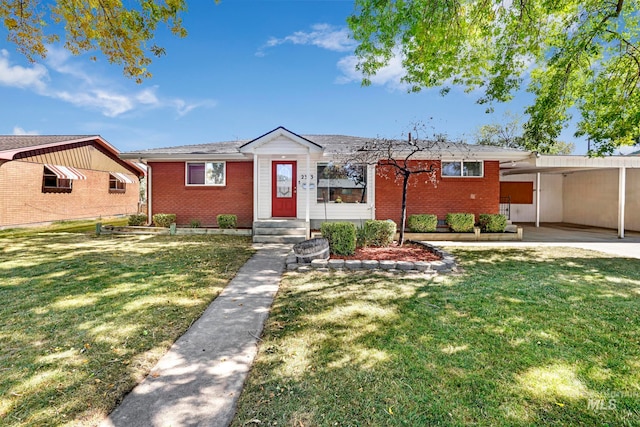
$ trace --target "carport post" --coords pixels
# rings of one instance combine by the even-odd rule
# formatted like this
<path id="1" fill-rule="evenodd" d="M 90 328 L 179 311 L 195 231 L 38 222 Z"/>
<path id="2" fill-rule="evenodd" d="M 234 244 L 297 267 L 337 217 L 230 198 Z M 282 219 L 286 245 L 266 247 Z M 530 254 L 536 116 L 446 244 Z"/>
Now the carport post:
<path id="1" fill-rule="evenodd" d="M 535 226 L 538 227 L 540 226 L 540 190 L 541 176 L 540 172 L 536 172 L 536 215 Z"/>
<path id="2" fill-rule="evenodd" d="M 619 184 L 618 207 L 618 237 L 623 240 L 624 237 L 625 221 L 625 217 L 626 177 L 626 167 L 623 166 L 619 168 Z"/>

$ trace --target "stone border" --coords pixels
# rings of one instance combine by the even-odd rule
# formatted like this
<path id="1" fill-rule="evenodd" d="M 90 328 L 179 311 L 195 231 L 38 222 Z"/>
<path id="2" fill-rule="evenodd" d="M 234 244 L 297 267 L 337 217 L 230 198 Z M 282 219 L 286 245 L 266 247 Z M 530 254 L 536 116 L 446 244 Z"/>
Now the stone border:
<path id="1" fill-rule="evenodd" d="M 455 257 L 449 253 L 435 246 L 428 243 L 417 241 L 407 241 L 407 243 L 412 243 L 421 245 L 434 254 L 441 257 L 441 260 L 428 262 L 424 261 L 413 262 L 405 261 L 352 260 L 332 259 L 325 260 L 317 259 L 309 263 L 298 263 L 297 258 L 293 250 L 288 253 L 286 260 L 286 267 L 288 271 L 298 271 L 302 272 L 313 271 L 345 270 L 349 271 L 353 270 L 366 271 L 382 271 L 395 273 L 412 272 L 418 272 L 428 274 L 445 274 L 457 271 L 457 265 Z"/>
<path id="2" fill-rule="evenodd" d="M 143 235 L 199 235 L 206 234 L 229 235 L 252 236 L 252 229 L 231 229 L 209 228 L 199 228 L 176 227 L 174 223 L 168 228 L 164 227 L 142 226 L 111 226 L 109 225 L 103 226 L 99 221 L 96 225 L 96 234 L 120 234 Z"/>

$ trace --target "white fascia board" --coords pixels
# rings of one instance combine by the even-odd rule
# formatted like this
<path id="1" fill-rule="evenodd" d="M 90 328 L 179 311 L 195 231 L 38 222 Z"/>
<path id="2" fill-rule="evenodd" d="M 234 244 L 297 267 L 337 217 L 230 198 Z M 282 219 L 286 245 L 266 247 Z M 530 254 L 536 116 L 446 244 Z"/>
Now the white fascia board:
<path id="1" fill-rule="evenodd" d="M 616 156 L 598 157 L 576 156 L 564 156 L 542 155 L 536 159 L 536 166 L 541 168 L 550 167 L 563 167 L 586 168 L 617 168 L 621 167 L 640 168 L 640 157 L 630 156 Z"/>

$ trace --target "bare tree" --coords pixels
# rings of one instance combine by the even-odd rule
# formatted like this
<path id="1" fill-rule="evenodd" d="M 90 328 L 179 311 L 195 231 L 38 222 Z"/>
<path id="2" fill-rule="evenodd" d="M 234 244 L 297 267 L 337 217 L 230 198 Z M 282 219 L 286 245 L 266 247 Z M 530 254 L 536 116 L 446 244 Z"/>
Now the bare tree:
<path id="1" fill-rule="evenodd" d="M 468 146 L 462 142 L 450 141 L 444 134 L 434 134 L 431 138 L 421 139 L 420 135 L 424 130 L 422 125 L 414 125 L 413 129 L 404 139 L 395 139 L 377 138 L 365 143 L 353 153 L 344 155 L 343 162 L 347 164 L 361 164 L 376 165 L 376 174 L 389 178 L 389 172 L 402 189 L 401 218 L 398 243 L 401 247 L 404 242 L 404 235 L 406 224 L 407 200 L 410 177 L 425 174 L 428 181 L 437 187 L 437 172 L 440 167 L 440 160 L 444 157 L 459 158 L 470 153 Z"/>

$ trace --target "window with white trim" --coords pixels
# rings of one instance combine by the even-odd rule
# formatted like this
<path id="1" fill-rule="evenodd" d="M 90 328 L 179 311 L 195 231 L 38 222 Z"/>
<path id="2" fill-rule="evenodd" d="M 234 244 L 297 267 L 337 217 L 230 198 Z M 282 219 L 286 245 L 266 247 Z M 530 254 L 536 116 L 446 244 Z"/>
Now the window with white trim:
<path id="1" fill-rule="evenodd" d="M 338 163 L 317 163 L 317 203 L 327 202 L 342 203 L 366 203 L 367 177 L 367 166 L 360 164 L 339 164 Z"/>
<path id="2" fill-rule="evenodd" d="M 226 183 L 226 162 L 186 162 L 186 185 L 218 186 L 224 186 Z"/>
<path id="3" fill-rule="evenodd" d="M 441 177 L 483 177 L 483 161 L 442 161 Z"/>

